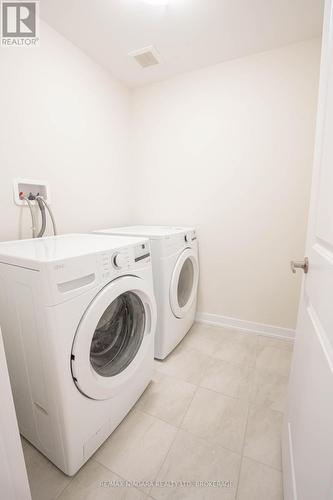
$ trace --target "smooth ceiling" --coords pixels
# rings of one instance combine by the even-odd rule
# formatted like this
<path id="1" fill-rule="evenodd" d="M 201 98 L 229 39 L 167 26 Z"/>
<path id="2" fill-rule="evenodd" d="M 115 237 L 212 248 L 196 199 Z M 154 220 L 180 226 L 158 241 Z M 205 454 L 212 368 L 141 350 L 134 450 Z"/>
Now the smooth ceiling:
<path id="1" fill-rule="evenodd" d="M 133 87 L 165 79 L 184 72 L 236 58 L 316 37 L 321 35 L 324 0 L 170 0 L 168 7 L 151 5 L 140 0 L 40 0 L 40 12 L 42 19 L 79 47 L 129 87 Z M 162 60 L 160 65 L 142 69 L 127 53 L 149 45 L 154 45 L 159 52 Z"/>

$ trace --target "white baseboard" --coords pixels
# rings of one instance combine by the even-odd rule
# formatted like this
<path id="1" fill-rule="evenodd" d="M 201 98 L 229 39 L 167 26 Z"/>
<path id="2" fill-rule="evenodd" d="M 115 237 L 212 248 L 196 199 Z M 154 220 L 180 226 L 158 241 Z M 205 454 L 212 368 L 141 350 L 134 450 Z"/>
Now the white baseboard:
<path id="1" fill-rule="evenodd" d="M 202 323 L 210 325 L 237 329 L 245 332 L 263 335 L 278 338 L 285 340 L 293 341 L 295 336 L 295 330 L 286 328 L 243 320 L 215 314 L 198 312 L 196 315 L 196 321 Z"/>

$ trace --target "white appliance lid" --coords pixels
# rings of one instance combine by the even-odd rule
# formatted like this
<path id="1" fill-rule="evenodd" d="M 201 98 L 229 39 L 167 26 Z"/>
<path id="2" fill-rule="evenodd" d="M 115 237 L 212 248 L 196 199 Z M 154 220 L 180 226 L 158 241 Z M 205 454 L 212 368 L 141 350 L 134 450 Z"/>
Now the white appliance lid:
<path id="1" fill-rule="evenodd" d="M 145 243 L 146 239 L 126 236 L 114 236 L 108 235 L 108 237 L 96 234 L 66 234 L 68 235 L 54 236 L 42 238 L 10 241 L 0 243 L 0 262 L 10 264 L 32 267 L 38 269 L 37 263 L 45 263 L 87 255 L 105 251 L 111 251 L 123 247 Z"/>
<path id="2" fill-rule="evenodd" d="M 195 227 L 162 226 L 153 226 L 135 225 L 137 226 L 118 227 L 95 231 L 95 233 L 100 234 L 111 234 L 139 236 L 146 237 L 152 239 L 156 239 L 163 238 L 177 234 L 180 234 L 195 230 Z"/>

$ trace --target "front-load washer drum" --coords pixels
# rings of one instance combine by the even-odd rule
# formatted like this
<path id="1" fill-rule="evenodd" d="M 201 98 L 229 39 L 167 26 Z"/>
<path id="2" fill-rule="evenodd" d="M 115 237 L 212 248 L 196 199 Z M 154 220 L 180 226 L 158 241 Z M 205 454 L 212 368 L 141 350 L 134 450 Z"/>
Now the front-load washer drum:
<path id="1" fill-rule="evenodd" d="M 77 330 L 72 347 L 71 360 L 72 375 L 75 383 L 80 391 L 85 395 L 93 399 L 107 399 L 114 396 L 135 374 L 136 366 L 141 363 L 151 342 L 150 340 L 156 319 L 155 302 L 150 288 L 139 278 L 132 276 L 125 276 L 115 280 L 101 290 L 90 304 L 83 316 Z"/>
<path id="2" fill-rule="evenodd" d="M 175 266 L 172 277 L 170 287 L 170 304 L 174 315 L 178 318 L 184 317 L 191 307 L 196 298 L 198 282 L 199 270 L 197 257 L 191 248 L 187 248 L 180 256 Z"/>
<path id="3" fill-rule="evenodd" d="M 145 309 L 142 300 L 133 291 L 127 291 L 116 298 L 106 309 L 100 319 L 96 327 L 92 340 L 90 350 L 90 361 L 93 368 L 99 375 L 106 377 L 115 376 L 124 370 L 132 361 L 135 357 L 139 349 L 143 339 L 145 328 Z"/>

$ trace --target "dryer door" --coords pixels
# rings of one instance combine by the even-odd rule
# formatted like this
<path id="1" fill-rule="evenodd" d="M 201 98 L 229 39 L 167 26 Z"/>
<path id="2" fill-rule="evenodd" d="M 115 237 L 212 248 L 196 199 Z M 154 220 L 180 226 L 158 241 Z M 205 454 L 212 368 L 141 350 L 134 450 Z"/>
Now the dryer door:
<path id="1" fill-rule="evenodd" d="M 142 279 L 132 276 L 126 276 L 115 280 L 101 290 L 88 307 L 79 324 L 73 343 L 71 358 L 72 376 L 79 390 L 87 396 L 93 399 L 107 399 L 113 397 L 135 374 L 136 369 L 143 362 L 147 352 L 151 347 L 156 321 L 156 308 L 154 299 L 151 289 Z"/>
<path id="2" fill-rule="evenodd" d="M 170 291 L 170 304 L 174 315 L 178 318 L 184 317 L 191 307 L 196 298 L 199 273 L 199 267 L 196 253 L 191 248 L 187 248 L 180 256 L 175 266 L 171 280 Z"/>

